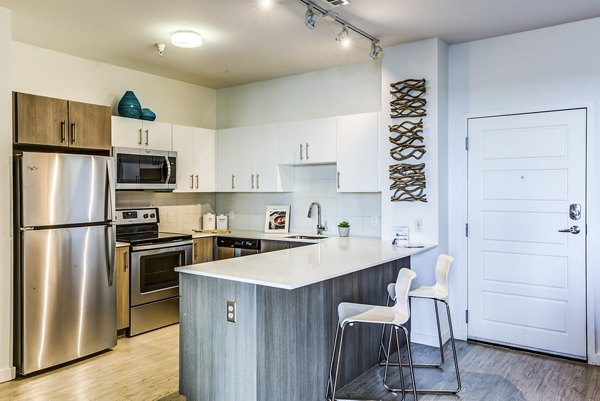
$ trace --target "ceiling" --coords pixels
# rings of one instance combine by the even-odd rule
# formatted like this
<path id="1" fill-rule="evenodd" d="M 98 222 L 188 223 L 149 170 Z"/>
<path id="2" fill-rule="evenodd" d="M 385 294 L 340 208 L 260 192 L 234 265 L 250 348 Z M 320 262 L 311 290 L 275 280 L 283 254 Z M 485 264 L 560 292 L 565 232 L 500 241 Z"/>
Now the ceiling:
<path id="1" fill-rule="evenodd" d="M 353 45 L 342 50 L 334 39 L 341 28 L 339 24 L 321 19 L 312 31 L 304 26 L 305 5 L 299 0 L 272 0 L 272 6 L 264 10 L 256 0 L 103 0 L 99 1 L 73 0 L 0 0 L 0 6 L 12 10 L 14 40 L 87 58 L 213 88 L 220 88 L 369 60 L 370 41 L 353 34 Z M 351 5 L 334 8 L 340 17 L 380 40 L 383 48 L 394 45 L 437 36 L 451 44 L 518 32 L 600 16 L 600 3 L 596 0 L 351 0 Z M 205 39 L 204 45 L 196 49 L 179 49 L 169 44 L 170 33 L 180 29 L 190 29 L 199 32 Z M 164 56 L 160 57 L 153 45 L 159 42 L 168 44 Z M 328 10 L 329 5 L 321 0 L 313 0 Z"/>

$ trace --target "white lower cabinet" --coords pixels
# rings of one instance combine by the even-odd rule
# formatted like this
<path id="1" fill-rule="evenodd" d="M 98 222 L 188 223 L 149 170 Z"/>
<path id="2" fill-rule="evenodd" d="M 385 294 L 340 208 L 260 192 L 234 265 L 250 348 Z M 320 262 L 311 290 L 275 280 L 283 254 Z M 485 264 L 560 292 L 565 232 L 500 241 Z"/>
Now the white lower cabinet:
<path id="1" fill-rule="evenodd" d="M 112 146 L 119 147 L 139 148 L 163 150 L 171 151 L 172 134 L 171 129 L 172 125 L 168 123 L 156 122 L 120 117 L 116 116 L 112 116 Z"/>
<path id="2" fill-rule="evenodd" d="M 341 116 L 337 118 L 337 192 L 380 192 L 379 181 L 378 124 L 378 112 Z"/>
<path id="3" fill-rule="evenodd" d="M 275 124 L 234 128 L 219 130 L 217 136 L 217 191 L 222 192 L 276 192 L 293 191 L 293 169 L 289 166 L 279 166 L 277 162 L 277 133 Z"/>
<path id="4" fill-rule="evenodd" d="M 177 187 L 175 192 L 215 192 L 215 155 L 216 151 L 215 146 L 215 141 L 216 135 L 214 130 L 184 126 L 172 125 L 173 137 L 172 147 L 174 151 L 177 151 Z"/>

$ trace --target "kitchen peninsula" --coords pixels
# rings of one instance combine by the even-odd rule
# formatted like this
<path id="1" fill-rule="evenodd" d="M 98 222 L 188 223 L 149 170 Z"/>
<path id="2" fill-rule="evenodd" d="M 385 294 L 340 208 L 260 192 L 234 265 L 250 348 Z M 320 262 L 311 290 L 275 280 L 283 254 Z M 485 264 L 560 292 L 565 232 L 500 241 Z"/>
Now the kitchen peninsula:
<path id="1" fill-rule="evenodd" d="M 356 237 L 343 238 L 331 237 L 309 246 L 177 268 L 180 273 L 180 392 L 189 399 L 202 400 L 256 401 L 263 400 L 316 401 L 325 399 L 330 356 L 337 318 L 337 305 L 342 301 L 378 304 L 386 303 L 386 285 L 395 280 L 400 267 L 410 267 L 410 256 L 435 247 L 431 244 L 420 248 L 400 248 L 376 238 Z M 361 350 L 346 353 L 340 378 L 342 384 L 347 383 L 376 364 L 380 328 L 365 326 L 348 334 L 344 341 L 348 349 Z M 228 310 L 228 302 L 235 302 L 234 311 Z"/>

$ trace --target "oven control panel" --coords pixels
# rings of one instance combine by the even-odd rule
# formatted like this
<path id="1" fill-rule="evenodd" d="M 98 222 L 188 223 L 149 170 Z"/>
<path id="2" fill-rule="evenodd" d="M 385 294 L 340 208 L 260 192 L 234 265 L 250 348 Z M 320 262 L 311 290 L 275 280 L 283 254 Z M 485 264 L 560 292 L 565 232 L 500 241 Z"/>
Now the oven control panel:
<path id="1" fill-rule="evenodd" d="M 151 223 L 159 223 L 159 215 L 158 208 L 137 208 L 135 209 L 117 209 L 115 214 L 116 218 L 116 224 L 119 225 L 144 224 Z"/>

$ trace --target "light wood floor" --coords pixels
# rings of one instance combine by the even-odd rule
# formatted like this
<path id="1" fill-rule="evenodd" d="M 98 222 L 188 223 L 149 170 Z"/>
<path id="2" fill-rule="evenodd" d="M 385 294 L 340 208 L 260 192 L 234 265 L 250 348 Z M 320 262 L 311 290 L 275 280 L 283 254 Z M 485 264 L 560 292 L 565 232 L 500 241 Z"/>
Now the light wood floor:
<path id="1" fill-rule="evenodd" d="M 104 400 L 108 401 L 131 400 L 150 400 L 175 401 L 181 399 L 178 395 L 178 385 L 179 325 L 174 325 L 130 338 L 120 338 L 116 347 L 112 350 L 64 367 L 34 376 L 0 384 L 0 400 L 41 400 L 45 401 L 64 400 Z"/>
<path id="2" fill-rule="evenodd" d="M 113 350 L 73 364 L 38 375 L 0 384 L 0 400 L 42 400 L 46 401 L 63 400 L 145 400 L 180 401 L 185 399 L 178 395 L 178 382 L 179 326 L 175 325 L 131 338 L 121 338 Z M 419 396 L 420 401 L 600 401 L 600 368 L 581 363 L 489 346 L 457 341 L 463 388 L 458 396 Z M 387 400 L 399 400 L 399 395 L 387 392 L 381 385 L 382 368 L 373 368 L 340 391 L 338 399 Z M 444 369 L 418 369 L 417 381 L 420 386 L 452 386 L 454 378 L 450 349 L 446 344 L 446 363 Z M 420 361 L 433 361 L 437 355 L 433 348 L 415 345 L 413 352 Z M 412 396 L 407 394 L 407 400 L 412 401 Z M 282 400 L 259 400 L 264 401 L 286 401 Z"/>

